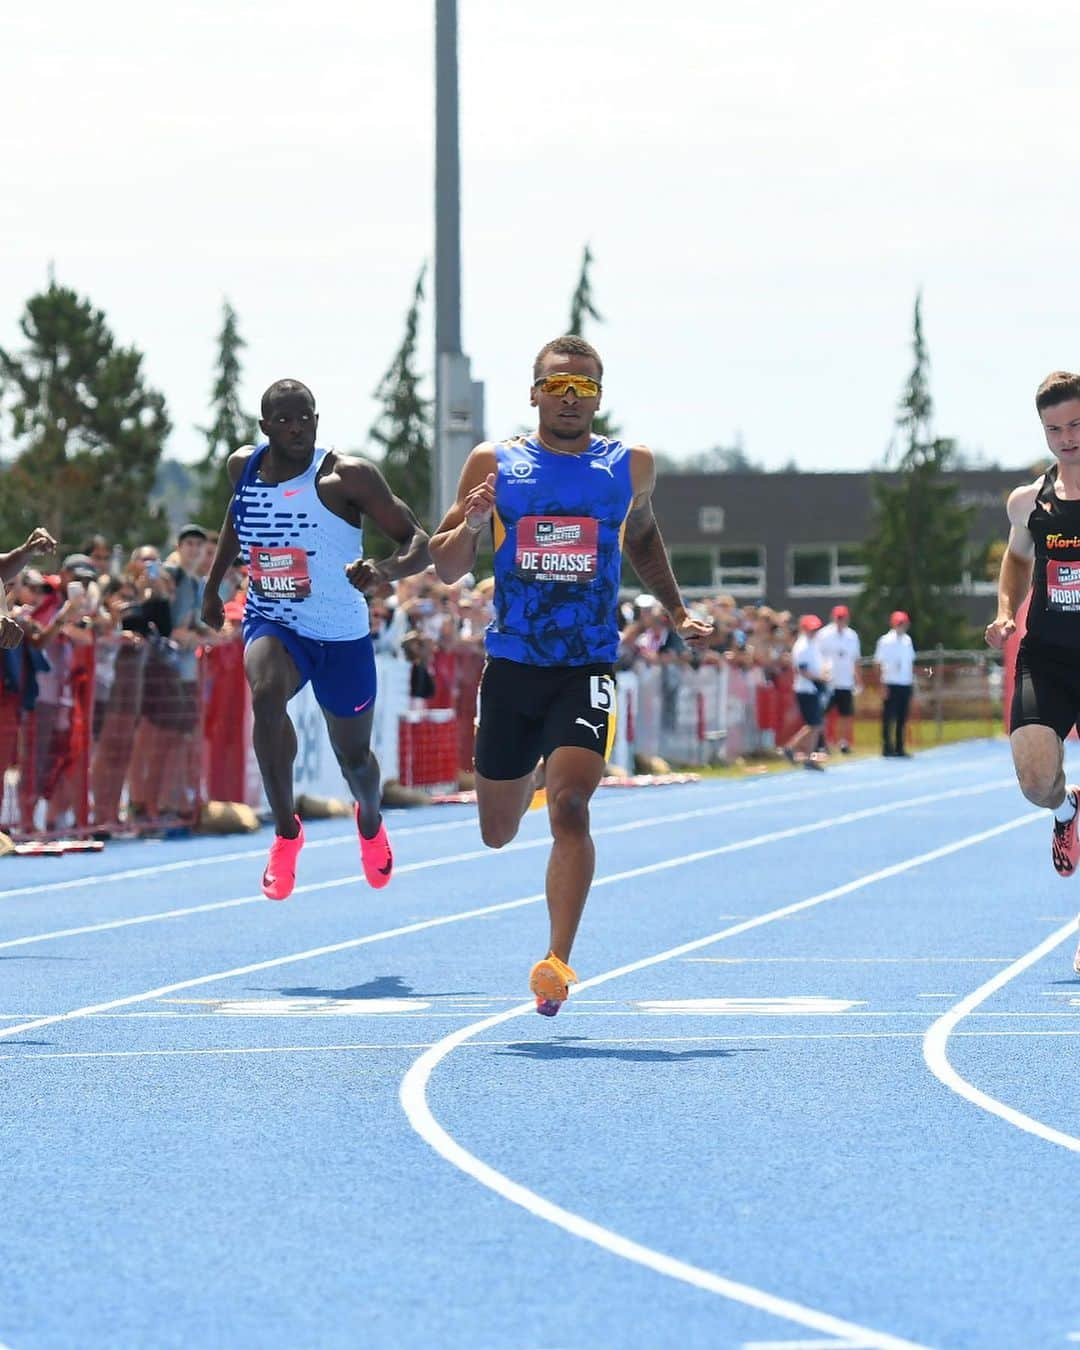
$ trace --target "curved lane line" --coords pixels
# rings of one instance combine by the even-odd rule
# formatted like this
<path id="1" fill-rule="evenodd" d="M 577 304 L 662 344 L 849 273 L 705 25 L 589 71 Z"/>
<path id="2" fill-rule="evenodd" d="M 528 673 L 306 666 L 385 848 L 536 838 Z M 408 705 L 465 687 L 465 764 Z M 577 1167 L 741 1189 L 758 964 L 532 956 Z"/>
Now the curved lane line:
<path id="1" fill-rule="evenodd" d="M 947 1053 L 948 1038 L 959 1022 L 993 994 L 1052 951 L 1078 930 L 1076 920 L 1070 920 L 1024 956 L 1019 958 L 956 1004 L 931 1025 L 925 1034 L 923 1042 L 924 1059 L 931 1072 L 948 1088 L 976 1106 L 1037 1137 L 1075 1152 L 1080 1152 L 1080 1139 L 1043 1123 L 983 1092 L 958 1074 L 949 1061 Z"/>
<path id="2" fill-rule="evenodd" d="M 845 1336 L 868 1346 L 890 1348 L 911 1347 L 914 1343 L 856 1325 L 747 1285 L 720 1276 L 647 1247 L 565 1209 L 507 1177 L 463 1148 L 436 1120 L 426 1099 L 427 1085 L 436 1066 L 455 1049 L 478 1034 L 535 1010 L 532 1000 L 451 1033 L 418 1057 L 403 1078 L 398 1097 L 412 1128 L 436 1152 L 461 1171 L 510 1202 L 543 1219 L 614 1254 L 694 1286 L 828 1334 Z M 580 982 L 578 991 L 675 959 L 702 948 L 845 895 L 1044 818 L 1045 812 L 1036 811 L 858 878 L 854 881 Z"/>

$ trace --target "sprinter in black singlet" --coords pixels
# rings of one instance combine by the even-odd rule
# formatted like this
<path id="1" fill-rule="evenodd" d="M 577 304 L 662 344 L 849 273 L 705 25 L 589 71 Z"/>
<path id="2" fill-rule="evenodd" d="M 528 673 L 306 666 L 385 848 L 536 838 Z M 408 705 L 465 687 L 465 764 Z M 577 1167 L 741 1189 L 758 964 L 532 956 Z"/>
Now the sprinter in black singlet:
<path id="1" fill-rule="evenodd" d="M 1015 630 L 1015 615 L 1030 588 L 1031 594 L 1026 630 L 1017 654 L 1009 736 L 1019 787 L 1030 801 L 1053 811 L 1052 859 L 1056 872 L 1065 878 L 1074 875 L 1080 862 L 1077 808 L 1079 788 L 1064 781 L 1064 741 L 1080 718 L 1080 375 L 1061 371 L 1048 375 L 1036 393 L 1036 407 L 1055 463 L 1040 479 L 1014 490 L 1008 499 L 1009 542 L 1000 567 L 998 613 L 986 630 L 987 644 L 999 649 Z M 1074 969 L 1080 974 L 1080 946 L 1074 958 Z"/>

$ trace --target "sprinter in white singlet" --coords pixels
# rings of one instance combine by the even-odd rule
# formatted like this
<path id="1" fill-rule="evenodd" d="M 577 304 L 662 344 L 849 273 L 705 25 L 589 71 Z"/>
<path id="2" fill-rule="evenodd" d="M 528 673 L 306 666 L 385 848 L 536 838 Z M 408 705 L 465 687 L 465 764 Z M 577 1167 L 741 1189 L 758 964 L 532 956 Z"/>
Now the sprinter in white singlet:
<path id="1" fill-rule="evenodd" d="M 311 392 L 296 380 L 281 380 L 263 394 L 260 425 L 267 442 L 238 449 L 229 458 L 228 469 L 234 489 L 206 585 L 202 619 L 215 630 L 225 618 L 218 587 L 239 552 L 250 570 L 244 619 L 245 669 L 252 697 L 254 747 L 277 831 L 261 886 L 266 898 L 284 900 L 294 888 L 297 860 L 305 836 L 294 806 L 293 767 L 298 742 L 287 709 L 288 700 L 309 680 L 323 712 L 333 749 L 356 803 L 355 812 L 363 870 L 372 887 L 386 886 L 392 870 L 392 853 L 380 812 L 379 767 L 370 747 L 376 687 L 365 590 L 423 570 L 429 563 L 428 538 L 410 508 L 392 493 L 378 468 L 364 459 L 315 448 L 318 416 Z M 366 515 L 399 547 L 380 563 L 362 559 L 362 521 Z"/>

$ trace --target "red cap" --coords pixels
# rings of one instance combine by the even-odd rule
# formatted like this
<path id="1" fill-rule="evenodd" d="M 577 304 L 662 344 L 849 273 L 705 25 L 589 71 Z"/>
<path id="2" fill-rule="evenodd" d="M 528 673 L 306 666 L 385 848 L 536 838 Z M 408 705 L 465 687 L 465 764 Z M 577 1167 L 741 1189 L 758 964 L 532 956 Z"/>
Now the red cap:
<path id="1" fill-rule="evenodd" d="M 898 610 L 891 613 L 889 621 L 890 627 L 894 627 L 902 623 L 910 623 L 909 615 L 903 611 Z"/>
<path id="2" fill-rule="evenodd" d="M 822 626 L 822 621 L 816 614 L 807 614 L 800 617 L 799 622 L 799 627 L 801 631 L 808 632 L 813 632 L 819 630 Z"/>
<path id="3" fill-rule="evenodd" d="M 847 606 L 843 605 L 835 605 L 831 611 L 831 619 L 847 618 L 851 615 Z"/>

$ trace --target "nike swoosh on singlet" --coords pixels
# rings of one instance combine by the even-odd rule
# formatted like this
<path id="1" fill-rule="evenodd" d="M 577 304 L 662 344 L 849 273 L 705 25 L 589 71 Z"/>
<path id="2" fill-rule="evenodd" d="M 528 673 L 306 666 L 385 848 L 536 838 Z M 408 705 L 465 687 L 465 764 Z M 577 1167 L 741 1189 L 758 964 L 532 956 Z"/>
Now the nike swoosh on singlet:
<path id="1" fill-rule="evenodd" d="M 291 497 L 302 493 L 305 489 L 301 487 L 300 489 L 286 490 L 282 493 L 284 497 Z"/>

